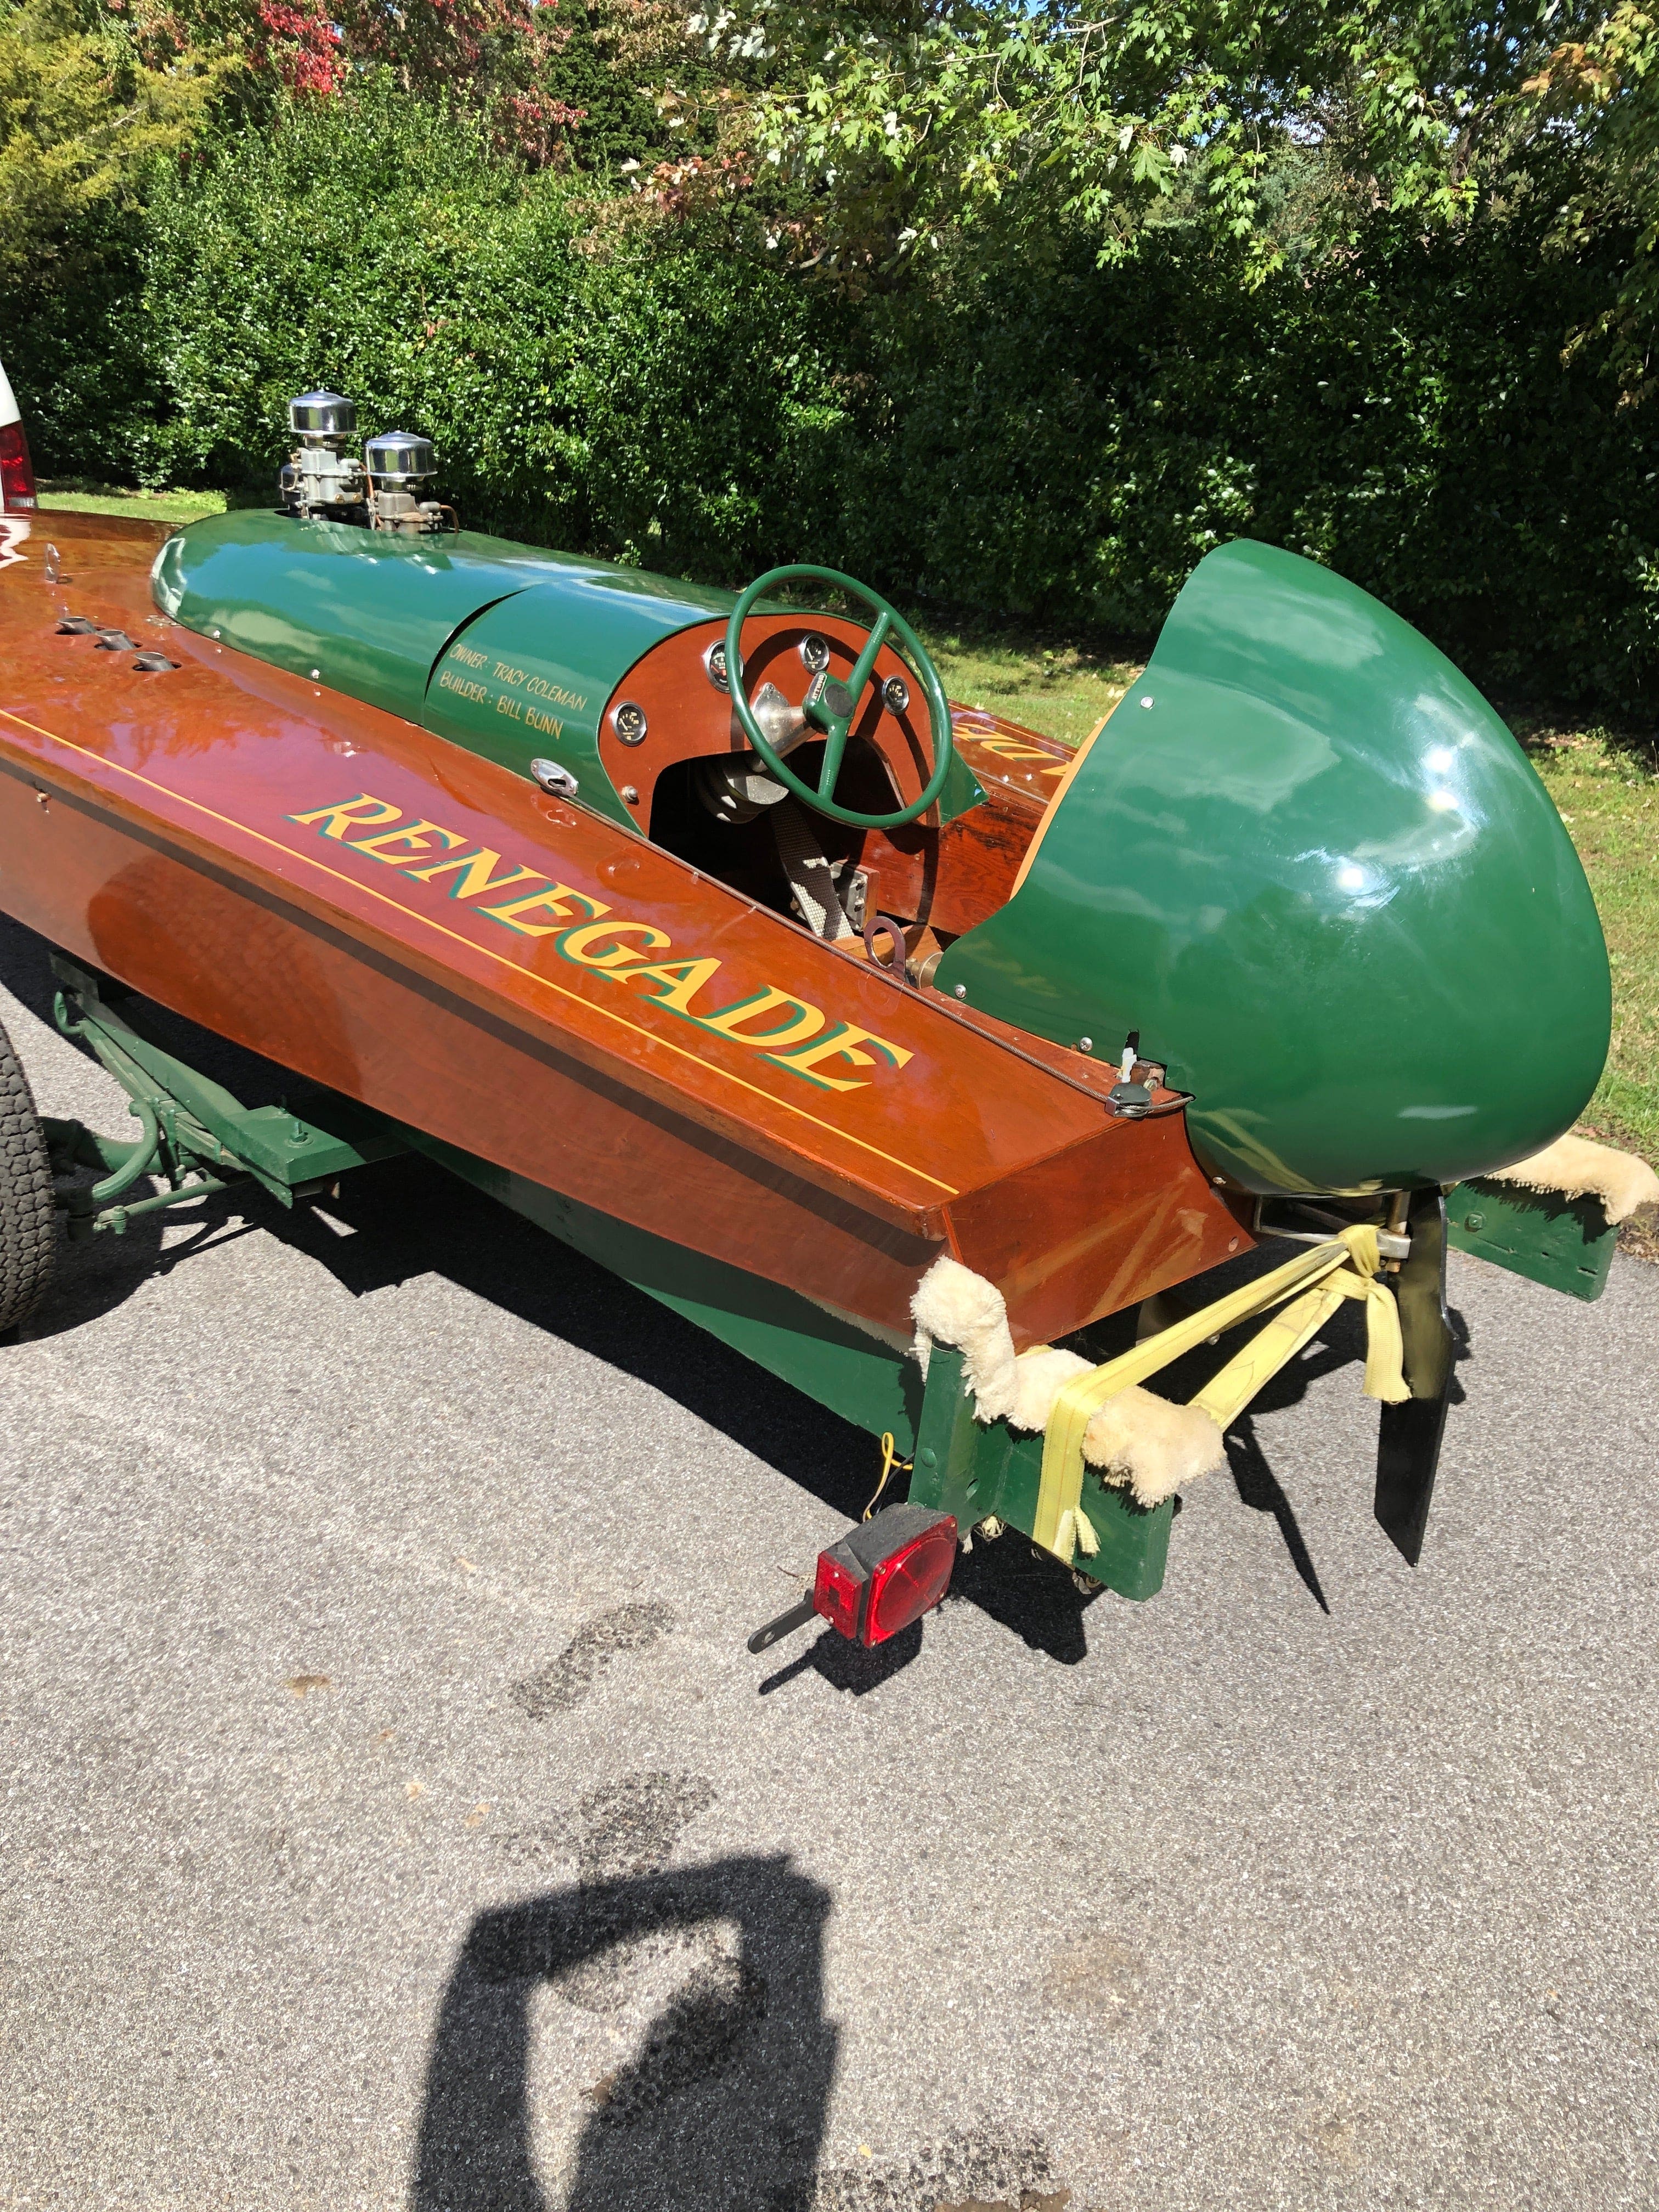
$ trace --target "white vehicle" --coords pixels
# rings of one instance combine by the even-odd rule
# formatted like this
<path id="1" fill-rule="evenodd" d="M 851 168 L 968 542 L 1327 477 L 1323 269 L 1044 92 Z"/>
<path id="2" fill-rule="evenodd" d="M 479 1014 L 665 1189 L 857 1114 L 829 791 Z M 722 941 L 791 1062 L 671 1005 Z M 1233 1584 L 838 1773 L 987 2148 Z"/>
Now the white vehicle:
<path id="1" fill-rule="evenodd" d="M 36 483 L 29 451 L 17 404 L 3 367 L 0 363 L 0 514 L 33 514 L 37 507 Z"/>

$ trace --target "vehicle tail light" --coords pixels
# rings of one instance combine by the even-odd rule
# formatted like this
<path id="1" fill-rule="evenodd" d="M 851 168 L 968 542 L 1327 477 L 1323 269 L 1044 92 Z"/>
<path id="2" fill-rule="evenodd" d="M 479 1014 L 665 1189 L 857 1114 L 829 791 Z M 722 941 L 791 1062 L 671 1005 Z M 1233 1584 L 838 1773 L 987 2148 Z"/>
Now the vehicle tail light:
<path id="1" fill-rule="evenodd" d="M 953 1516 L 919 1505 L 900 1504 L 856 1527 L 818 1555 L 812 1591 L 748 1638 L 748 1649 L 757 1655 L 819 1616 L 848 1639 L 872 1647 L 884 1642 L 940 1602 L 948 1589 L 957 1553 L 957 1522 Z"/>
<path id="2" fill-rule="evenodd" d="M 949 1585 L 957 1553 L 957 1524 L 953 1516 L 945 1516 L 878 1565 L 872 1575 L 863 1641 L 870 1646 L 881 1643 L 942 1601 Z"/>
<path id="3" fill-rule="evenodd" d="M 37 506 L 36 481 L 21 422 L 13 422 L 0 428 L 0 511 L 33 511 Z"/>
<path id="4" fill-rule="evenodd" d="M 812 1595 L 813 1609 L 846 1638 L 856 1638 L 867 1586 L 867 1577 L 837 1558 L 835 1548 L 819 1553 Z"/>
<path id="5" fill-rule="evenodd" d="M 819 1554 L 812 1599 L 813 1608 L 842 1635 L 871 1647 L 884 1642 L 940 1602 L 948 1588 L 956 1558 L 957 1526 L 954 1516 L 920 1506 L 893 1506 Z"/>

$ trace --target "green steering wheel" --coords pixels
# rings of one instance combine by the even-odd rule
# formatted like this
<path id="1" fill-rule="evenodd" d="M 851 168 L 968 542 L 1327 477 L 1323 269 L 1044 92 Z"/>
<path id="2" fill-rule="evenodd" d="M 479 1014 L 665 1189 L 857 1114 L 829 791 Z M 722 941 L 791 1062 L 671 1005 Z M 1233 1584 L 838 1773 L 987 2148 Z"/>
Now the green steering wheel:
<path id="1" fill-rule="evenodd" d="M 809 563 L 776 567 L 751 583 L 740 597 L 730 617 L 726 641 L 726 664 L 733 708 L 744 735 L 771 775 L 808 806 L 832 820 L 854 828 L 886 830 L 915 821 L 939 799 L 953 757 L 952 720 L 939 677 L 918 636 L 896 610 L 872 591 L 842 572 Z M 743 624 L 758 599 L 773 586 L 800 580 L 826 582 L 851 592 L 875 611 L 877 618 L 845 684 L 824 672 L 815 676 L 802 706 L 806 720 L 826 738 L 823 763 L 817 789 L 793 773 L 767 740 L 745 694 L 740 646 Z M 892 637 L 921 684 L 927 702 L 933 769 L 924 790 L 911 804 L 885 813 L 866 813 L 841 805 L 834 797 L 850 729 L 858 715 L 881 646 Z"/>

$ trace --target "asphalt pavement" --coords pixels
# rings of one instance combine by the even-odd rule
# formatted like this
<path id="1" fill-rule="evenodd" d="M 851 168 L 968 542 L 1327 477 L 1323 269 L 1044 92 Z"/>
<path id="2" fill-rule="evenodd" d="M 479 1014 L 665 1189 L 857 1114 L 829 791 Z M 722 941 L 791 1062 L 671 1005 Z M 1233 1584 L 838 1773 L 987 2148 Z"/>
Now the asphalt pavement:
<path id="1" fill-rule="evenodd" d="M 1650 2207 L 1658 2203 L 1659 1272 L 1620 1256 L 1604 1300 L 1584 1306 L 1457 1256 L 1451 1293 L 1468 1341 L 1422 1565 L 1408 1570 L 1370 1518 L 1376 1408 L 1363 1399 L 1347 1312 L 1242 1429 L 1233 1469 L 1191 1487 L 1158 1600 L 1089 1601 L 1018 1536 L 975 1547 L 944 1611 L 873 1656 L 808 1633 L 756 1660 L 744 1648 L 874 1484 L 872 1443 L 432 1166 L 393 1161 L 349 1179 L 325 1211 L 228 1196 L 64 1252 L 46 1305 L 0 1361 L 0 1702 L 6 1744 L 0 1868 L 0 2205 L 89 2208 L 402 2208 L 427 2212 L 922 2212 L 968 2204 L 1057 2212 L 1267 2212 L 1268 2208 Z M 42 946 L 0 922 L 0 1010 L 46 1111 L 121 1127 L 116 1086 L 51 1030 Z"/>

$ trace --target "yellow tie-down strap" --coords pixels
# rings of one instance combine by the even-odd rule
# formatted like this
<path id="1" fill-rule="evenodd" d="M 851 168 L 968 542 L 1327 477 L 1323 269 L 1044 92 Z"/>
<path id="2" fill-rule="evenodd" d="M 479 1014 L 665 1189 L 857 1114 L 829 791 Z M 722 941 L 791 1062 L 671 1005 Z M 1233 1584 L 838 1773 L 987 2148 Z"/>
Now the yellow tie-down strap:
<path id="1" fill-rule="evenodd" d="M 1224 1431 L 1347 1297 L 1365 1302 L 1368 1334 L 1364 1394 L 1390 1403 L 1410 1396 L 1402 1372 L 1402 1343 L 1394 1293 L 1376 1278 L 1381 1263 L 1375 1226 L 1357 1224 L 1328 1243 L 1311 1247 L 1267 1274 L 1225 1296 L 1062 1388 L 1047 1424 L 1033 1538 L 1069 1563 L 1079 1543 L 1087 1554 L 1097 1546 L 1081 1505 L 1085 1433 L 1093 1416 L 1115 1395 L 1152 1376 L 1209 1339 L 1278 1305 L 1285 1308 L 1191 1400 Z"/>

